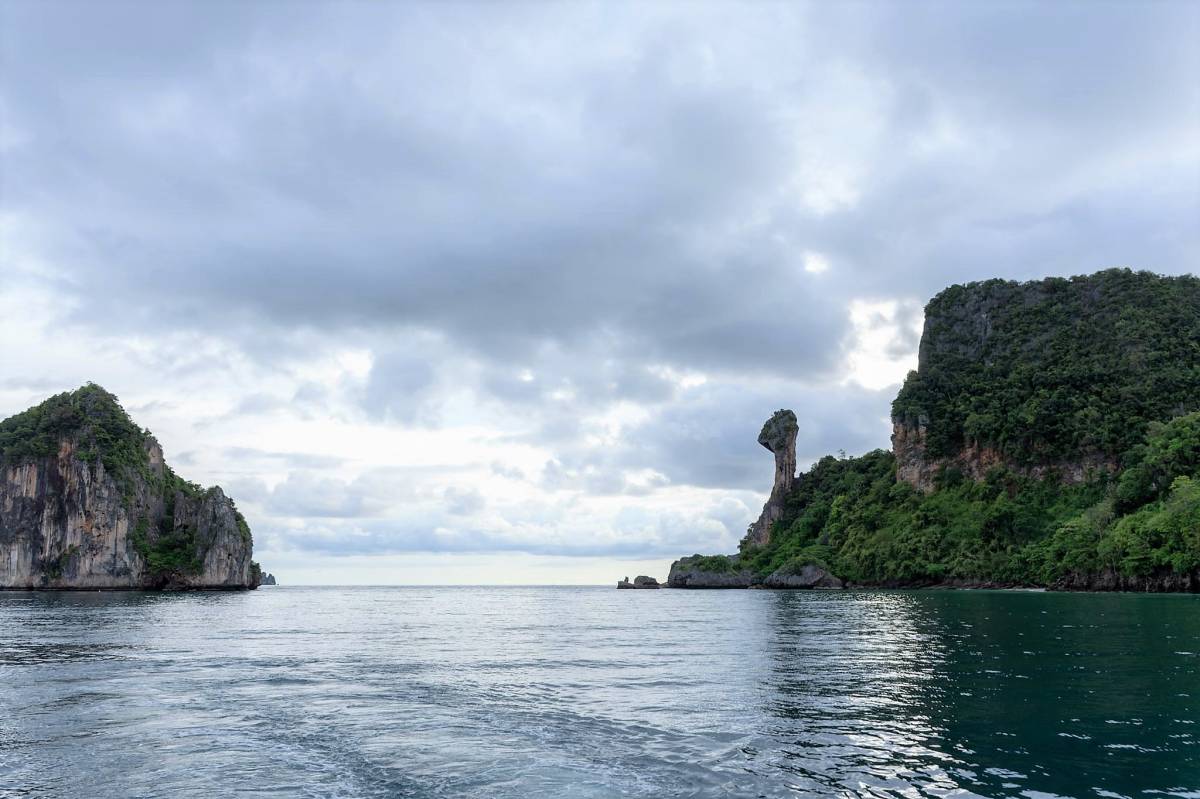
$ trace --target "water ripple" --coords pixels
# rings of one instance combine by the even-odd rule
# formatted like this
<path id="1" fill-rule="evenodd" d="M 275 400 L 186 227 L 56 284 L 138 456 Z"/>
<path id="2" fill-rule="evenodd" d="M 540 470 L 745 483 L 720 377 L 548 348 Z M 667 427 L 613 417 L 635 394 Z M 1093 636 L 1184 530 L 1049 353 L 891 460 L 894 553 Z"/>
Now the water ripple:
<path id="1" fill-rule="evenodd" d="M 1195 597 L 1089 596 L 993 592 L 618 592 L 606 589 L 322 589 L 276 588 L 245 594 L 11 594 L 0 596 L 0 797 L 160 797 L 241 795 L 271 797 L 937 797 L 1200 796 L 1195 719 L 1200 718 L 1200 608 Z"/>

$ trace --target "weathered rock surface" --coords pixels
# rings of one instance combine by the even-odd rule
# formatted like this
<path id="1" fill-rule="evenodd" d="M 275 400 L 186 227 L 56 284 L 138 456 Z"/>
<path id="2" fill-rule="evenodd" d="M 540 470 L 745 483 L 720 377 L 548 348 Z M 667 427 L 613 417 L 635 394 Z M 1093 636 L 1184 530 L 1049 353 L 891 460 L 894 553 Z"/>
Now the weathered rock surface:
<path id="1" fill-rule="evenodd" d="M 728 558 L 731 567 L 727 570 L 700 569 L 699 564 L 703 560 L 700 555 L 677 560 L 672 564 L 668 578 L 668 588 L 702 588 L 706 589 L 749 588 L 756 582 L 754 575 L 748 570 L 739 567 L 737 555 Z"/>
<path id="2" fill-rule="evenodd" d="M 758 437 L 758 442 L 775 455 L 775 472 L 772 490 L 759 518 L 750 527 L 747 534 L 748 543 L 761 547 L 769 542 L 772 524 L 782 517 L 786 498 L 794 483 L 796 472 L 796 442 L 798 431 L 797 417 L 792 410 L 779 410 L 765 423 Z"/>
<path id="3" fill-rule="evenodd" d="M 1151 575 L 1140 577 L 1130 577 L 1109 569 L 1096 573 L 1080 573 L 1072 574 L 1054 583 L 1050 588 L 1056 591 L 1130 591 L 1154 593 L 1178 592 L 1191 593 L 1200 593 L 1200 571 L 1184 572 L 1174 572 L 1169 569 L 1161 569 Z"/>
<path id="4" fill-rule="evenodd" d="M 1120 466 L 1115 458 L 1098 453 L 1081 453 L 1069 460 L 1051 461 L 1033 464 L 1020 463 L 1005 457 L 997 449 L 971 444 L 966 446 L 952 456 L 936 458 L 927 455 L 925 428 L 919 424 L 912 426 L 893 419 L 892 449 L 896 459 L 898 480 L 906 482 L 924 493 L 934 491 L 937 476 L 945 468 L 957 468 L 965 478 L 975 481 L 982 481 L 990 470 L 1002 466 L 1017 475 L 1039 479 L 1054 477 L 1063 483 L 1073 485 L 1091 481 L 1103 473 L 1115 474 Z"/>
<path id="5" fill-rule="evenodd" d="M 636 577 L 631 583 L 627 577 L 617 583 L 617 589 L 658 589 L 661 587 L 658 581 L 654 578 L 642 575 Z"/>
<path id="6" fill-rule="evenodd" d="M 813 564 L 806 564 L 798 569 L 781 568 L 767 577 L 762 583 L 764 587 L 771 588 L 802 589 L 838 589 L 846 587 L 844 582 L 820 566 Z"/>
<path id="7" fill-rule="evenodd" d="M 253 562 L 251 533 L 232 502 L 218 487 L 202 490 L 175 477 L 166 467 L 160 446 L 148 433 L 139 432 L 144 456 L 115 474 L 107 468 L 99 448 L 106 440 L 67 431 L 57 443 L 57 455 L 37 456 L 0 451 L 0 589 L 122 589 L 255 588 L 261 575 Z M 112 396 L 91 385 L 68 397 L 72 399 L 86 390 L 81 413 L 117 411 L 129 423 Z"/>
<path id="8" fill-rule="evenodd" d="M 1121 454 L 1139 441 L 1146 425 L 1200 409 L 1200 373 L 1177 366 L 1193 362 L 1200 335 L 1195 309 L 1200 307 L 1200 281 L 1193 276 L 1166 277 L 1115 269 L 1090 275 L 1022 282 L 991 280 L 946 288 L 927 304 L 915 371 L 908 376 L 893 405 L 893 445 L 899 479 L 928 494 L 941 467 L 955 467 L 968 479 L 981 480 L 992 468 L 1003 467 L 1022 477 L 1055 479 L 1067 485 L 1088 482 L 1089 476 L 1119 471 Z M 1006 416 L 1021 407 L 1024 423 Z"/>

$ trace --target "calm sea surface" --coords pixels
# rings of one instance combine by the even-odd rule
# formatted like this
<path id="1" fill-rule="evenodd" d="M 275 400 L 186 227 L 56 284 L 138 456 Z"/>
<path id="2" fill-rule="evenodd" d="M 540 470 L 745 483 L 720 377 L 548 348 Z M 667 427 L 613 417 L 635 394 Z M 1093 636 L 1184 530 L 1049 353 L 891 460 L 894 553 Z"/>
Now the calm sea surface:
<path id="1" fill-rule="evenodd" d="M 0 796 L 111 797 L 400 797 L 843 796 L 1200 797 L 1200 597 L 931 591 L 923 592 L 618 591 L 608 588 L 278 588 L 238 594 L 0 593 Z"/>

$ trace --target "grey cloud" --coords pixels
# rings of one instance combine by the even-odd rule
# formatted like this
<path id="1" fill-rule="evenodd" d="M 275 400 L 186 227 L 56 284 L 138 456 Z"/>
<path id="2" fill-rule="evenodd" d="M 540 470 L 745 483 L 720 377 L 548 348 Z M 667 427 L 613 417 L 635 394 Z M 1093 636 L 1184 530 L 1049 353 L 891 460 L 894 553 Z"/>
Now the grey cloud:
<path id="1" fill-rule="evenodd" d="M 335 478 L 325 478 L 303 472 L 291 472 L 285 481 L 274 488 L 266 502 L 267 511 L 280 516 L 327 518 L 353 518 L 378 516 L 387 506 L 386 500 L 361 480 L 348 482 Z"/>
<path id="2" fill-rule="evenodd" d="M 444 505 L 446 512 L 454 516 L 467 516 L 475 514 L 486 507 L 486 500 L 477 489 L 450 487 L 443 492 Z"/>
<path id="3" fill-rule="evenodd" d="M 289 469 L 326 469 L 338 466 L 346 462 L 346 458 L 315 453 L 271 451 L 254 448 L 237 446 L 223 449 L 225 457 L 238 461 L 270 461 Z"/>
<path id="4" fill-rule="evenodd" d="M 624 431 L 618 444 L 599 448 L 584 446 L 576 437 L 554 440 L 558 456 L 545 464 L 540 480 L 548 490 L 580 490 L 595 494 L 632 493 L 624 477 L 630 471 L 649 469 L 665 477 L 661 485 L 689 485 L 708 488 L 741 489 L 764 493 L 770 490 L 774 460 L 755 440 L 763 422 L 777 407 L 790 407 L 797 413 L 800 427 L 797 444 L 800 467 L 805 468 L 824 455 L 841 450 L 856 454 L 887 445 L 890 426 L 888 419 L 894 388 L 872 391 L 854 387 L 810 387 L 789 383 L 760 386 L 707 385 L 693 388 L 643 422 Z"/>
<path id="5" fill-rule="evenodd" d="M 15 3 L 4 4 L 0 106 L 6 234 L 0 285 L 39 286 L 67 316 L 50 321 L 59 334 L 104 337 L 130 364 L 166 382 L 226 370 L 239 358 L 301 387 L 230 398 L 234 415 L 287 413 L 404 426 L 439 426 L 452 414 L 443 400 L 455 390 L 506 423 L 507 441 L 546 448 L 554 457 L 539 476 L 496 471 L 572 494 L 636 495 L 681 485 L 765 492 L 772 461 L 753 441 L 763 417 L 784 405 L 801 416 L 800 460 L 886 445 L 889 391 L 838 386 L 851 299 L 928 298 L 949 283 L 996 276 L 1023 279 L 1124 265 L 1166 272 L 1195 270 L 1199 219 L 1200 52 L 1191 41 L 1200 19 L 1196 4 L 982 3 L 674 5 L 397 5 L 181 3 Z M 281 515 L 360 520 L 380 511 L 406 483 L 400 474 L 358 482 L 306 477 L 303 453 L 239 453 L 275 461 L 293 475 L 259 501 Z M 308 358 L 343 349 L 371 352 L 371 373 L 328 387 L 292 367 Z M 608 446 L 588 445 L 590 417 L 626 402 L 644 413 Z M 890 357 L 912 352 L 915 306 L 903 305 Z M 707 517 L 703 535 L 732 536 L 737 509 Z M 395 545 L 387 529 L 362 528 L 364 552 Z M 831 266 L 819 276 L 803 271 L 804 252 L 819 253 Z M 1 385 L 28 392 L 56 382 L 33 375 Z M 468 530 L 453 546 L 509 546 Z M 686 389 L 663 375 L 697 372 L 709 382 Z M 416 521 L 397 546 L 420 546 L 424 528 Z M 630 516 L 630 529 L 675 535 Z"/>
<path id="6" fill-rule="evenodd" d="M 527 479 L 525 473 L 518 467 L 497 461 L 489 465 L 492 473 L 509 480 L 520 481 Z"/>
<path id="7" fill-rule="evenodd" d="M 306 453 L 282 453 L 243 448 L 227 448 L 226 453 L 231 458 L 274 462 L 279 466 L 293 467 L 284 480 L 270 489 L 258 478 L 242 476 L 229 483 L 230 491 L 236 498 L 257 504 L 264 514 L 270 517 L 363 520 L 380 518 L 403 512 L 409 507 L 428 504 L 429 497 L 419 491 L 421 483 L 430 478 L 447 478 L 473 468 L 474 464 L 403 466 L 371 469 L 351 478 L 327 475 L 328 470 L 344 461 Z M 486 505 L 482 496 L 474 488 L 448 488 L 441 494 L 443 510 L 459 515 L 473 513 Z"/>
<path id="8" fill-rule="evenodd" d="M 77 386 L 64 387 L 61 382 L 48 378 L 6 377 L 0 379 L 0 390 L 25 393 L 37 396 L 72 390 Z"/>
<path id="9" fill-rule="evenodd" d="M 197 452 L 190 450 L 175 454 L 171 457 L 171 461 L 177 466 L 189 466 L 197 462 Z"/>
<path id="10" fill-rule="evenodd" d="M 245 513 L 250 506 L 261 506 L 270 501 L 271 497 L 271 491 L 262 479 L 251 476 L 240 476 L 225 480 L 222 486 L 226 494 L 234 499 Z M 249 512 L 248 517 L 254 527 L 254 514 Z"/>
<path id="11" fill-rule="evenodd" d="M 574 120 L 596 134 L 589 151 L 568 150 L 565 172 L 546 172 L 546 146 L 561 146 L 554 130 L 537 130 L 535 117 L 518 130 L 503 123 L 516 88 L 502 85 L 471 112 L 481 123 L 458 136 L 445 136 L 446 118 L 386 115 L 355 74 L 395 55 L 368 49 L 372 57 L 321 67 L 300 60 L 283 42 L 264 37 L 268 53 L 297 68 L 296 94 L 264 94 L 252 114 L 230 112 L 230 78 L 270 90 L 274 73 L 253 54 L 240 58 L 235 45 L 225 74 L 201 69 L 176 87 L 97 80 L 91 89 L 120 106 L 167 103 L 163 114 L 206 115 L 206 124 L 231 124 L 232 149 L 220 164 L 221 136 L 186 141 L 192 158 L 166 160 L 110 118 L 95 120 L 92 139 L 67 142 L 56 155 L 88 164 L 94 174 L 122 170 L 127 181 L 136 160 L 149 158 L 164 177 L 133 186 L 94 225 L 105 227 L 104 237 L 76 230 L 79 250 L 57 254 L 75 265 L 78 288 L 116 303 L 138 298 L 129 318 L 145 325 L 148 312 L 211 330 L 253 316 L 262 323 L 329 327 L 415 325 L 443 331 L 466 346 L 495 356 L 534 351 L 541 341 L 557 340 L 570 347 L 605 329 L 617 329 L 632 356 L 737 368 L 770 369 L 784 353 L 816 367 L 829 364 L 824 348 L 803 346 L 806 332 L 840 324 L 838 314 L 817 301 L 787 336 L 756 316 L 780 318 L 811 291 L 789 266 L 740 252 L 722 255 L 694 246 L 694 234 L 767 192 L 789 145 L 765 98 L 730 87 L 678 80 L 661 63 L 663 54 L 648 50 L 632 74 L 607 64 L 584 94 Z M 32 145 L 16 154 L 18 186 L 32 185 L 43 154 Z M 527 98 L 560 123 L 568 95 Z M 441 108 L 440 98 L 415 84 L 405 87 L 415 108 Z M 30 103 L 29 123 L 51 124 L 65 109 Z M 281 122 L 299 110 L 305 135 L 276 141 Z M 282 179 L 278 172 L 294 163 L 312 164 L 323 178 Z M 185 212 L 191 222 L 146 225 L 147 214 Z M 97 259 L 119 242 L 121 269 L 100 268 Z M 189 291 L 173 290 L 185 273 Z M 410 368 L 400 371 L 422 382 L 424 376 Z M 166 138 L 184 133 L 169 124 Z"/>
<path id="12" fill-rule="evenodd" d="M 895 334 L 885 349 L 885 354 L 889 357 L 895 359 L 902 359 L 910 356 L 918 351 L 923 315 L 923 306 L 919 303 L 911 301 L 898 302 L 896 315 L 892 322 L 895 329 Z"/>
<path id="13" fill-rule="evenodd" d="M 427 423 L 436 420 L 437 411 L 428 401 L 436 379 L 436 371 L 431 361 L 427 344 L 421 351 L 415 346 L 410 349 L 386 349 L 376 355 L 363 395 L 362 405 L 369 415 L 379 419 L 391 419 L 411 423 L 424 419 Z"/>
<path id="14" fill-rule="evenodd" d="M 596 496 L 624 495 L 631 496 L 644 496 L 670 484 L 670 479 L 664 475 L 653 472 L 648 476 L 630 474 L 622 465 L 606 458 L 571 457 L 572 465 L 566 465 L 558 459 L 552 459 L 544 463 L 540 478 L 541 487 L 549 491 L 574 491 Z"/>
<path id="15" fill-rule="evenodd" d="M 632 509 L 618 516 L 619 534 L 607 537 L 554 534 L 547 530 L 528 530 L 520 535 L 508 535 L 475 527 L 448 527 L 434 514 L 417 514 L 390 521 L 368 520 L 352 523 L 312 524 L 301 530 L 286 530 L 268 525 L 255 528 L 255 536 L 261 535 L 273 550 L 297 550 L 335 556 L 416 552 L 483 553 L 521 552 L 530 554 L 575 557 L 606 557 L 639 558 L 676 556 L 682 551 L 696 545 L 727 549 L 736 543 L 736 537 L 731 538 L 722 522 L 703 511 L 694 515 L 677 514 L 654 515 Z"/>

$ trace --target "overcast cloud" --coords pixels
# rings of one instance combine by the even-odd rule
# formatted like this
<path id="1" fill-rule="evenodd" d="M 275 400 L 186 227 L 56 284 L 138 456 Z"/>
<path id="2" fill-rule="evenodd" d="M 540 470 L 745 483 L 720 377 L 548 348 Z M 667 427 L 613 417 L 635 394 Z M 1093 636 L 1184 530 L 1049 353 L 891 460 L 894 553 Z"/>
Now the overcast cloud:
<path id="1" fill-rule="evenodd" d="M 190 479 L 225 485 L 251 520 L 263 565 L 301 581 L 476 582 L 557 578 L 565 582 L 615 579 L 643 567 L 662 577 L 672 554 L 732 549 L 770 489 L 772 458 L 754 442 L 761 421 L 782 406 L 801 417 L 800 461 L 888 446 L 888 404 L 915 355 L 923 302 L 948 284 L 992 277 L 1023 279 L 1127 266 L 1172 274 L 1195 270 L 1200 241 L 1200 10 L 1195 3 L 532 4 L 8 2 L 0 11 L 0 415 L 91 379 L 116 392 Z"/>

